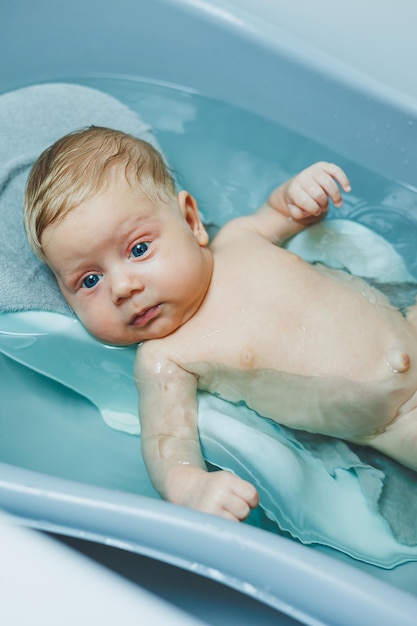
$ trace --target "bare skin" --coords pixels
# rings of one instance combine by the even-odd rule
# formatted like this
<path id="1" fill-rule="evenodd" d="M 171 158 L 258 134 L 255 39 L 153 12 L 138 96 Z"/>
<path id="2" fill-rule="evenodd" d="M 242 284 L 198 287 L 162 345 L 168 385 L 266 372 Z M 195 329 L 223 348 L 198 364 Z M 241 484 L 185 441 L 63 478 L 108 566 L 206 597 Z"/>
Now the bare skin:
<path id="1" fill-rule="evenodd" d="M 48 226 L 42 236 L 43 249 L 67 300 L 89 331 L 106 342 L 122 345 L 142 342 L 137 351 L 135 378 L 139 391 L 143 454 L 152 482 L 165 499 L 232 519 L 244 519 L 259 501 L 255 487 L 226 471 L 208 473 L 200 449 L 197 426 L 196 390 L 205 389 L 234 401 L 244 400 L 250 407 L 282 424 L 369 445 L 417 470 L 417 342 L 415 306 L 405 318 L 381 295 L 357 278 L 309 264 L 280 246 L 285 240 L 325 215 L 330 198 L 337 207 L 343 203 L 339 189 L 351 190 L 346 174 L 332 163 L 317 163 L 276 189 L 255 215 L 235 219 L 221 229 L 210 245 L 194 198 L 185 191 L 166 201 L 153 202 L 119 175 L 97 196 L 73 210 L 61 221 Z"/>

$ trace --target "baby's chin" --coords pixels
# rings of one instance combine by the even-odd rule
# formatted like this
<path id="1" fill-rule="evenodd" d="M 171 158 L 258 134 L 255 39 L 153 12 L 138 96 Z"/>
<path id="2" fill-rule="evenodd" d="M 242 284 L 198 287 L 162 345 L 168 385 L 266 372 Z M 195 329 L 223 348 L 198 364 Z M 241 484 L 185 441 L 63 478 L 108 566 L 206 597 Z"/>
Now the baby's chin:
<path id="1" fill-rule="evenodd" d="M 115 347 L 126 347 L 134 345 L 137 345 L 143 341 L 142 339 L 124 338 L 116 338 L 104 336 L 101 337 L 96 335 L 92 335 L 102 343 Z"/>
<path id="2" fill-rule="evenodd" d="M 109 332 L 109 329 L 98 328 L 97 325 L 91 327 L 80 319 L 86 329 L 90 335 L 102 343 L 116 347 L 126 347 L 143 343 L 144 341 L 161 339 L 175 332 L 182 324 L 170 321 L 168 324 L 166 320 L 160 320 L 155 324 L 151 321 L 152 327 L 148 327 L 145 331 L 132 325 L 122 329 L 120 327 L 119 332 Z"/>

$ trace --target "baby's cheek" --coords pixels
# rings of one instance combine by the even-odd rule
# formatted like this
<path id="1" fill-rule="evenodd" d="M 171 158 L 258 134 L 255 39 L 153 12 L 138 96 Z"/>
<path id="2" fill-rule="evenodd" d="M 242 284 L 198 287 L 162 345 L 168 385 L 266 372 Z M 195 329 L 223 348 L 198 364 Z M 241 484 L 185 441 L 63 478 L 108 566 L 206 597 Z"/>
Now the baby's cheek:
<path id="1" fill-rule="evenodd" d="M 112 344 L 113 343 L 119 343 L 119 337 L 114 331 L 113 327 L 103 322 L 101 323 L 96 323 L 85 325 L 88 331 L 96 338 L 101 341 Z"/>
<path id="2" fill-rule="evenodd" d="M 108 318 L 99 310 L 95 311 L 90 309 L 86 311 L 82 308 L 77 308 L 79 309 L 74 311 L 76 315 L 85 328 L 95 337 L 104 341 L 108 340 L 108 337 L 111 326 L 106 320 Z"/>

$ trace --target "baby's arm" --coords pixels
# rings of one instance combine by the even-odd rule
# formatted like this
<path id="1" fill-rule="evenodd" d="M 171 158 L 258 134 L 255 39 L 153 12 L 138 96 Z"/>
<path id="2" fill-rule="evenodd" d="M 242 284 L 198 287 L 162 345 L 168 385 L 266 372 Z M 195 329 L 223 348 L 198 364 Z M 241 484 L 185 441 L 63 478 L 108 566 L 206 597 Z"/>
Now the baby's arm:
<path id="1" fill-rule="evenodd" d="M 258 231 L 267 238 L 280 245 L 288 238 L 303 230 L 306 226 L 321 220 L 326 213 L 330 198 L 336 207 L 340 207 L 343 202 L 339 186 L 346 192 L 352 190 L 349 181 L 343 170 L 335 164 L 326 162 L 318 162 L 307 168 L 291 179 L 287 181 L 273 191 L 264 205 L 251 217 Z"/>
<path id="2" fill-rule="evenodd" d="M 196 377 L 174 363 L 157 354 L 153 347 L 158 342 L 148 342 L 138 348 L 135 369 L 135 379 L 139 391 L 142 453 L 152 483 L 163 498 L 174 503 L 187 506 L 234 520 L 243 520 L 258 503 L 258 496 L 255 488 L 247 482 L 227 471 L 208 472 L 202 456 L 198 435 L 197 420 Z"/>

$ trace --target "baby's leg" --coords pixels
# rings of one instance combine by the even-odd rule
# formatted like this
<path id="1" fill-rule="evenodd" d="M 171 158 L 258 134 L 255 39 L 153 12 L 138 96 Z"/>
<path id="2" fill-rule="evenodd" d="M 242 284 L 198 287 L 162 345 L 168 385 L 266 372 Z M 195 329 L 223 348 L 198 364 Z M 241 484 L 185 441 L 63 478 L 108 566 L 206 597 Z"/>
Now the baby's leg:
<path id="1" fill-rule="evenodd" d="M 404 465 L 412 469 L 417 471 L 417 407 L 412 409 L 408 412 L 400 416 L 386 428 L 384 432 L 374 437 L 372 440 L 368 441 L 368 445 L 376 449 Z"/>

